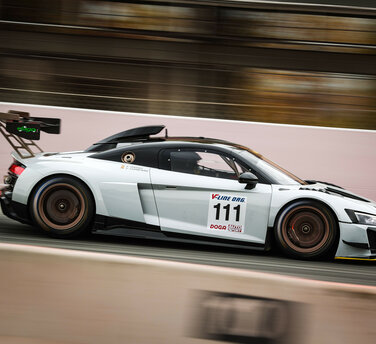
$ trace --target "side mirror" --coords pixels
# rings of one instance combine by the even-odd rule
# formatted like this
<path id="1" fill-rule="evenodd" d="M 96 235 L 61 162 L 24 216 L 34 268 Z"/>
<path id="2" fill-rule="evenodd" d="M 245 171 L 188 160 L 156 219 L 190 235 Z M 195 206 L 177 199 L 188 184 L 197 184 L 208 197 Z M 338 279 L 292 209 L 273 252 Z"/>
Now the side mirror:
<path id="1" fill-rule="evenodd" d="M 243 172 L 239 177 L 238 181 L 243 184 L 247 184 L 245 188 L 245 189 L 250 190 L 254 188 L 258 182 L 258 178 L 253 173 L 249 172 Z"/>

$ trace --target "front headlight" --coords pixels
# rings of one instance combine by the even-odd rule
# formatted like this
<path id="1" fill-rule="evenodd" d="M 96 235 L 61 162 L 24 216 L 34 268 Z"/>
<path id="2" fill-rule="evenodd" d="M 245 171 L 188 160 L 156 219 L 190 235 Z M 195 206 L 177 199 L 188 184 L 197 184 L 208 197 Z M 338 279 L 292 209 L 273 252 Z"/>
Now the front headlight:
<path id="1" fill-rule="evenodd" d="M 359 223 L 362 224 L 368 225 L 372 225 L 376 226 L 376 215 L 365 214 L 365 213 L 354 212 L 355 215 Z"/>
<path id="2" fill-rule="evenodd" d="M 367 225 L 376 226 L 376 215 L 369 214 L 352 210 L 346 209 L 346 211 L 352 221 L 352 222 Z"/>

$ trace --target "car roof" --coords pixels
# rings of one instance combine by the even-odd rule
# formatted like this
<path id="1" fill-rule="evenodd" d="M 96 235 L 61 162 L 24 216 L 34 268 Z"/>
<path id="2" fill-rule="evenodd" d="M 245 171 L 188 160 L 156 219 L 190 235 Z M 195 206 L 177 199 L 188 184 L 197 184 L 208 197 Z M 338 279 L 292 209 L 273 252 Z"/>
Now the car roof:
<path id="1" fill-rule="evenodd" d="M 261 155 L 242 145 L 224 140 L 204 137 L 190 137 L 186 136 L 176 137 L 168 137 L 166 128 L 165 136 L 153 136 L 160 133 L 166 127 L 163 125 L 149 125 L 130 129 L 120 132 L 95 143 L 84 151 L 95 153 L 112 151 L 115 149 L 120 149 L 124 147 L 131 146 L 135 148 L 141 147 L 160 148 L 170 146 L 190 147 L 194 146 L 203 149 L 208 149 L 213 148 L 213 146 L 222 150 L 229 150 L 233 151 L 240 150 L 246 150 L 257 156 L 261 157 Z"/>
<path id="2" fill-rule="evenodd" d="M 189 148 L 204 149 L 216 148 L 234 151 L 235 150 L 245 150 L 250 152 L 256 155 L 256 156 L 260 156 L 260 154 L 256 152 L 245 146 L 228 141 L 224 140 L 211 138 L 201 137 L 171 137 L 163 138 L 159 138 L 151 139 L 147 141 L 139 142 L 129 142 L 129 146 L 135 147 L 158 147 L 162 148 L 175 147 Z M 128 146 L 126 142 L 123 143 L 116 148 L 119 148 Z"/>

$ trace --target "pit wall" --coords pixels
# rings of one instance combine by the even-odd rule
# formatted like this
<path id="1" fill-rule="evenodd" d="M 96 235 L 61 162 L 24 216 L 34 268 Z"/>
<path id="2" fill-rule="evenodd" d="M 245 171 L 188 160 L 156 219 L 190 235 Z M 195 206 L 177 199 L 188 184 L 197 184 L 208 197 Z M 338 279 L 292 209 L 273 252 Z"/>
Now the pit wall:
<path id="1" fill-rule="evenodd" d="M 115 133 L 131 128 L 139 126 L 163 124 L 167 127 L 169 136 L 200 136 L 224 139 L 245 145 L 257 151 L 303 179 L 312 179 L 330 182 L 343 187 L 362 196 L 376 200 L 376 131 L 285 125 L 223 120 L 200 118 L 192 118 L 145 114 L 126 113 L 20 104 L 8 103 L 0 103 L 0 112 L 6 112 L 11 109 L 29 112 L 35 116 L 57 117 L 62 119 L 62 133 L 58 135 L 41 134 L 40 146 L 46 151 L 62 151 L 81 150 L 102 139 Z M 2 136 L 0 136 L 0 172 L 4 175 L 12 160 L 9 155 L 11 148 Z"/>
<path id="2" fill-rule="evenodd" d="M 376 333 L 376 288 L 307 280 L 233 269 L 104 254 L 7 244 L 0 244 L 0 273 L 2 280 L 0 287 L 0 342 L 5 344 L 86 343 L 95 344 L 130 343 L 134 344 L 175 343 L 221 343 L 332 344 L 375 343 Z"/>

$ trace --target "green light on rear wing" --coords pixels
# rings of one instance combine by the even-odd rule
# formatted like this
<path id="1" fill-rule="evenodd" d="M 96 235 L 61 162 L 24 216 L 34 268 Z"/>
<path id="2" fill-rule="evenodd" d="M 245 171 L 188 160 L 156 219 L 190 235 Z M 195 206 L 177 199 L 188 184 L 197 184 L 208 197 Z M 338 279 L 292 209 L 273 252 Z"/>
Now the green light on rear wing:
<path id="1" fill-rule="evenodd" d="M 40 125 L 36 123 L 21 123 L 17 121 L 13 122 L 7 121 L 6 124 L 6 128 L 7 132 L 29 140 L 39 140 L 40 138 Z"/>

